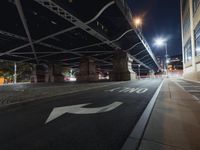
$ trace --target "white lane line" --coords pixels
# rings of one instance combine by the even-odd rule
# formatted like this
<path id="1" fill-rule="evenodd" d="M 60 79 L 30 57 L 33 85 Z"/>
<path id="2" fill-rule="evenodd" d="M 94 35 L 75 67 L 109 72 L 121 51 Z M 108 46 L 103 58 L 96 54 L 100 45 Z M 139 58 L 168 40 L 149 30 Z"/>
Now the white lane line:
<path id="1" fill-rule="evenodd" d="M 200 88 L 200 86 L 182 86 L 185 87 L 189 87 Z"/>
<path id="2" fill-rule="evenodd" d="M 145 109 L 136 125 L 135 126 L 128 138 L 124 144 L 121 150 L 137 150 L 137 149 L 139 145 L 140 141 L 142 138 L 144 132 L 152 111 L 157 98 L 162 86 L 164 82 L 164 80 L 163 80 L 157 89 L 155 93 Z"/>
<path id="3" fill-rule="evenodd" d="M 174 81 L 174 83 L 186 92 L 187 92 L 184 87 L 179 84 L 178 82 Z"/>
<path id="4" fill-rule="evenodd" d="M 200 101 L 200 99 L 194 95 L 191 96 L 193 96 L 195 100 Z"/>
<path id="5" fill-rule="evenodd" d="M 187 92 L 194 93 L 200 93 L 200 90 L 186 90 Z"/>
<path id="6" fill-rule="evenodd" d="M 194 86 L 191 84 L 182 84 L 178 83 L 182 86 Z"/>
<path id="7" fill-rule="evenodd" d="M 193 96 L 192 92 L 190 92 L 183 87 L 177 82 L 174 81 L 174 83 L 186 92 L 190 94 L 191 94 L 194 99 L 199 101 L 200 99 L 194 95 Z M 194 91 L 193 93 L 195 93 Z M 199 90 L 199 92 L 200 92 L 200 91 Z M 198 92 L 197 91 L 197 93 L 198 93 Z"/>

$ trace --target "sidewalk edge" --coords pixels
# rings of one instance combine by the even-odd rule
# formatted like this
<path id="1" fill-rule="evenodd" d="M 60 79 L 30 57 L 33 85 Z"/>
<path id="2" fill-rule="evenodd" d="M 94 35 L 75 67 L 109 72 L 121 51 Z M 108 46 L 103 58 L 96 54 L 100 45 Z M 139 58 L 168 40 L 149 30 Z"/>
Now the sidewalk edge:
<path id="1" fill-rule="evenodd" d="M 139 120 L 135 126 L 131 133 L 125 142 L 122 148 L 120 149 L 123 150 L 137 150 L 140 144 L 140 140 L 141 141 L 146 127 L 148 123 L 148 121 L 149 119 L 154 106 L 159 93 L 164 82 L 164 80 L 163 80 L 157 89 L 147 106 L 141 116 Z"/>
<path id="2" fill-rule="evenodd" d="M 199 81 L 191 80 L 182 78 L 184 79 L 181 80 L 183 80 L 195 83 L 200 83 Z"/>

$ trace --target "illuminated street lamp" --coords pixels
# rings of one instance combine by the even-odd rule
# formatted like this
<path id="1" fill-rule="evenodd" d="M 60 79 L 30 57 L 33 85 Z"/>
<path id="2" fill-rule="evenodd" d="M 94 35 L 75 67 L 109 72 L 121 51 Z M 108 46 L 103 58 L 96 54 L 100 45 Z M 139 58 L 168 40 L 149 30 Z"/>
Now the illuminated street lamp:
<path id="1" fill-rule="evenodd" d="M 140 33 L 142 30 L 142 19 L 139 17 L 133 19 L 133 23 L 136 28 L 136 29 L 140 29 Z"/>
<path id="2" fill-rule="evenodd" d="M 169 61 L 168 58 L 167 42 L 166 39 L 162 38 L 158 38 L 156 39 L 155 40 L 155 45 L 160 47 L 163 46 L 165 47 L 165 51 L 166 55 L 165 53 L 166 62 L 165 60 L 166 68 L 165 67 L 166 70 L 166 74 L 168 78 L 168 67 L 167 69 Z"/>

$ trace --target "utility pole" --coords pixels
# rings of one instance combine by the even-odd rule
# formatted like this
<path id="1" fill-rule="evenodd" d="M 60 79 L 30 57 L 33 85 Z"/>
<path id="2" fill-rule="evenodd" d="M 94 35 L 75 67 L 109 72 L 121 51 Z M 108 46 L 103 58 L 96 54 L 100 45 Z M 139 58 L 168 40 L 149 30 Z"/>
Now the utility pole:
<path id="1" fill-rule="evenodd" d="M 165 53 L 166 60 L 165 65 L 166 63 L 166 77 L 168 77 L 168 56 L 167 43 L 165 43 L 165 49 L 166 55 Z"/>
<path id="2" fill-rule="evenodd" d="M 140 66 L 142 65 L 138 64 L 138 79 L 140 79 Z"/>
<path id="3" fill-rule="evenodd" d="M 17 82 L 17 65 L 15 61 L 14 64 L 14 76 L 13 74 L 14 78 L 14 84 L 18 83 Z"/>

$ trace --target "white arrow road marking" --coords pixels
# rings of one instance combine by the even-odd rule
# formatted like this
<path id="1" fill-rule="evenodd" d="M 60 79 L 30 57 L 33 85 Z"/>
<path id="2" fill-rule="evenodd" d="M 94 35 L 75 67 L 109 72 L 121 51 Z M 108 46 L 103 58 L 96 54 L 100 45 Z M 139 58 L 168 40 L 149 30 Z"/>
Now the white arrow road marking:
<path id="1" fill-rule="evenodd" d="M 116 88 L 108 90 L 104 90 L 107 91 L 112 92 L 121 88 L 119 87 Z"/>
<path id="2" fill-rule="evenodd" d="M 111 111 L 116 108 L 122 104 L 122 102 L 114 102 L 111 104 L 106 106 L 93 108 L 86 108 L 82 107 L 90 104 L 91 104 L 91 103 L 75 105 L 69 106 L 57 107 L 53 109 L 45 123 L 45 124 L 57 118 L 66 113 L 77 114 L 90 114 L 101 113 Z"/>

